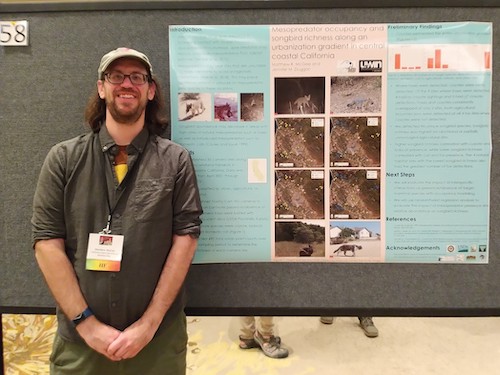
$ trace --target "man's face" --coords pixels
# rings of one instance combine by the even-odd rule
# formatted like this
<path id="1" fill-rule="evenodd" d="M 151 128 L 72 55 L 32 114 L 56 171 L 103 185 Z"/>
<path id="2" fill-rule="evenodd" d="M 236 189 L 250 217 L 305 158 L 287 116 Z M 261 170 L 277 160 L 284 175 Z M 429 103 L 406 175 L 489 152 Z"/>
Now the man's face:
<path id="1" fill-rule="evenodd" d="M 107 109 L 107 116 L 111 116 L 116 122 L 124 124 L 133 124 L 144 115 L 148 100 L 153 100 L 155 93 L 155 83 L 146 82 L 143 84 L 133 84 L 129 77 L 125 77 L 124 82 L 117 84 L 113 84 L 104 79 L 98 81 L 98 91 L 100 98 L 105 100 Z M 147 75 L 147 70 L 142 63 L 134 59 L 122 58 L 111 64 L 105 73 L 111 73 L 115 72 L 127 75 L 134 73 L 139 73 Z"/>

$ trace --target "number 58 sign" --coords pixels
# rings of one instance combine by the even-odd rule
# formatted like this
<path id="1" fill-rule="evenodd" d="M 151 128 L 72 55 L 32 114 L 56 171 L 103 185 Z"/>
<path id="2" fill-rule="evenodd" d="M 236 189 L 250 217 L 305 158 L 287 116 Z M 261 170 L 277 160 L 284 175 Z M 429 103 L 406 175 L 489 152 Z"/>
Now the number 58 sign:
<path id="1" fill-rule="evenodd" d="M 28 46 L 28 21 L 0 21 L 0 46 Z"/>

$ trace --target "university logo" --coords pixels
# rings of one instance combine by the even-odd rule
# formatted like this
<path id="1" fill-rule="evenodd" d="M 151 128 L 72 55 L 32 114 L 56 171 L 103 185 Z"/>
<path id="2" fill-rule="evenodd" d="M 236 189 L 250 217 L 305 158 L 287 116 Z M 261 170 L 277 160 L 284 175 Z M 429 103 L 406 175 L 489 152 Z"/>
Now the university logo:
<path id="1" fill-rule="evenodd" d="M 355 73 L 356 71 L 356 67 L 354 63 L 348 60 L 344 60 L 340 62 L 339 61 L 338 68 L 339 72 L 346 74 L 347 73 Z"/>
<path id="2" fill-rule="evenodd" d="M 382 60 L 360 60 L 359 63 L 359 71 L 360 73 L 375 72 L 382 72 Z"/>

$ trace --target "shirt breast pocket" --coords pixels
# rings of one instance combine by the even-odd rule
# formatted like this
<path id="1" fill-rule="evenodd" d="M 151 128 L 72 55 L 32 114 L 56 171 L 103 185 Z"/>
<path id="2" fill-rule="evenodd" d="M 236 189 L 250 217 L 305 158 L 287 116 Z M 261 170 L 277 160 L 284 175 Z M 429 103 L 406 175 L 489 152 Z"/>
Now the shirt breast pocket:
<path id="1" fill-rule="evenodd" d="M 172 197 L 174 186 L 174 177 L 166 177 L 158 179 L 142 179 L 137 181 L 135 186 L 133 206 L 135 221 L 142 222 L 146 222 L 164 218 L 171 213 L 172 202 Z"/>

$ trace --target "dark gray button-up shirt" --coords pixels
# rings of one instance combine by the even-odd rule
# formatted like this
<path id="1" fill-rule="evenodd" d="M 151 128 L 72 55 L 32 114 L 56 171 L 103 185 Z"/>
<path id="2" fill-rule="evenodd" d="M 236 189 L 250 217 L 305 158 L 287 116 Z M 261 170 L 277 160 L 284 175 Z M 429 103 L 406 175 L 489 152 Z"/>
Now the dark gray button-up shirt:
<path id="1" fill-rule="evenodd" d="M 173 234 L 199 236 L 202 210 L 194 168 L 188 151 L 175 143 L 152 134 L 145 127 L 127 148 L 128 158 L 128 174 L 119 185 L 113 167 L 113 162 L 116 145 L 104 125 L 99 133 L 89 133 L 61 143 L 51 149 L 42 167 L 34 199 L 34 210 L 32 220 L 34 242 L 44 239 L 61 238 L 65 240 L 66 253 L 74 267 L 84 297 L 98 319 L 118 329 L 123 330 L 141 317 L 150 302 L 171 246 Z M 90 271 L 85 269 L 89 233 L 99 233 L 104 227 L 111 212 L 111 233 L 125 235 L 120 272 Z M 61 336 L 71 341 L 80 340 L 79 335 L 63 313 L 58 311 L 58 328 Z M 183 288 L 167 313 L 159 331 L 185 307 L 185 293 Z"/>

